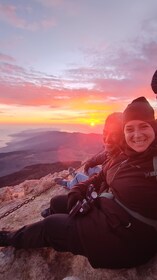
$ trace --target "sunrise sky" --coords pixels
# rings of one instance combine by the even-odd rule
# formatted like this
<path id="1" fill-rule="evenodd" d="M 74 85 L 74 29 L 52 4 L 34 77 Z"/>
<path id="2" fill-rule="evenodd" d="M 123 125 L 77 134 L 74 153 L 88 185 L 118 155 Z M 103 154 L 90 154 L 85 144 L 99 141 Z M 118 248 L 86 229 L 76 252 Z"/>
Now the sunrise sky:
<path id="1" fill-rule="evenodd" d="M 93 126 L 98 133 L 107 115 L 115 111 L 122 111 L 132 99 L 144 95 L 156 108 L 157 102 L 150 86 L 151 78 L 157 67 L 157 0 L 151 0 L 26 0 L 0 0 L 0 120 L 0 124 L 24 124 L 50 125 L 54 127 L 70 130 L 88 131 Z"/>

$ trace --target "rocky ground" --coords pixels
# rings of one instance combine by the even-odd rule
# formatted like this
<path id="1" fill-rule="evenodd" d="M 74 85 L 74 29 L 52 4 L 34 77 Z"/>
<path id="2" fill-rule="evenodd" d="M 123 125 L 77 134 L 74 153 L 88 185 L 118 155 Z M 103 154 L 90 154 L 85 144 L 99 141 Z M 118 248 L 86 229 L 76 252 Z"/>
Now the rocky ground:
<path id="1" fill-rule="evenodd" d="M 6 248 L 0 248 L 0 280 L 55 280 L 99 280 L 153 280 L 157 280 L 157 257 L 156 257 L 144 266 L 130 269 L 113 270 L 105 269 L 93 269 L 90 265 L 87 259 L 81 256 L 74 256 L 69 253 L 59 253 L 50 248 L 22 250 L 16 250 L 11 247 Z M 41 220 L 40 212 L 49 205 L 49 201 L 52 196 L 60 194 L 67 193 L 68 191 L 59 186 L 54 184 L 54 178 L 60 176 L 67 176 L 66 170 L 59 173 L 49 174 L 39 180 L 27 180 L 20 184 L 15 186 L 2 188 L 0 190 L 0 230 L 11 230 L 16 229 L 24 225 Z M 1 217 L 10 210 L 25 202 L 24 201 L 28 202 L 21 207 L 4 218 Z M 40 192 L 44 192 L 42 194 L 38 196 Z M 37 196 L 34 200 L 33 196 Z"/>

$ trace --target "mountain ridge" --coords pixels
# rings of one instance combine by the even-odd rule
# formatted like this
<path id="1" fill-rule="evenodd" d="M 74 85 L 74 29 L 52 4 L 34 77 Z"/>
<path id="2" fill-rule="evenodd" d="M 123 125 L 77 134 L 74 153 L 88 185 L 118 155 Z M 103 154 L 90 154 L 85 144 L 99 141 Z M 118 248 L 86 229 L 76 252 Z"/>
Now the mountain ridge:
<path id="1" fill-rule="evenodd" d="M 39 150 L 40 149 L 42 150 L 46 148 L 50 149 L 55 148 L 61 145 L 68 147 L 71 145 L 77 145 L 81 146 L 83 142 L 85 145 L 85 150 L 87 147 L 87 141 L 89 145 L 90 144 L 89 140 L 91 141 L 92 146 L 97 146 L 97 141 L 102 143 L 102 134 L 92 133 L 70 132 L 59 131 L 55 131 L 33 132 L 32 130 L 32 133 L 26 134 L 24 139 L 20 138 L 21 133 L 19 133 L 15 134 L 16 138 L 10 142 L 8 142 L 6 147 L 4 147 L 0 148 L 0 153 L 6 152 L 17 151 L 26 150 L 24 151 L 35 149 Z"/>
<path id="2" fill-rule="evenodd" d="M 49 174 L 50 173 L 59 172 L 63 170 L 68 169 L 71 165 L 73 168 L 77 168 L 80 167 L 81 163 L 81 161 L 68 162 L 64 161 L 66 162 L 59 162 L 43 164 L 39 164 L 27 166 L 20 170 L 20 171 L 4 176 L 0 177 L 0 188 L 7 186 L 10 186 L 19 184 L 26 180 L 36 179 L 40 179 L 40 178 L 45 176 Z"/>

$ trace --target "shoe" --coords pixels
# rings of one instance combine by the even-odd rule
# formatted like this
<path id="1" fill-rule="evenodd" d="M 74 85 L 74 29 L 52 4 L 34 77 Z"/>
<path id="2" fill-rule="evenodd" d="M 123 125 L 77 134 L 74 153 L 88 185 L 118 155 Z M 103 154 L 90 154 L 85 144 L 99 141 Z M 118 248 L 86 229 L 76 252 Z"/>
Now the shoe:
<path id="1" fill-rule="evenodd" d="M 9 233 L 11 232 L 7 231 L 0 231 L 0 247 L 3 247 L 10 246 L 9 243 Z"/>
<path id="2" fill-rule="evenodd" d="M 69 182 L 65 180 L 61 180 L 57 183 L 60 185 L 64 187 L 67 187 L 67 182 Z"/>
<path id="3" fill-rule="evenodd" d="M 41 213 L 41 216 L 44 218 L 49 217 L 47 216 L 51 215 L 50 208 L 48 208 L 44 209 Z"/>
<path id="4" fill-rule="evenodd" d="M 61 178 L 55 178 L 54 182 L 55 181 L 58 185 L 64 186 L 62 187 L 67 187 L 67 183 L 68 181 Z"/>
<path id="5" fill-rule="evenodd" d="M 55 179 L 54 177 L 54 182 L 57 183 L 58 183 L 58 181 L 62 180 L 62 177 L 56 177 Z"/>

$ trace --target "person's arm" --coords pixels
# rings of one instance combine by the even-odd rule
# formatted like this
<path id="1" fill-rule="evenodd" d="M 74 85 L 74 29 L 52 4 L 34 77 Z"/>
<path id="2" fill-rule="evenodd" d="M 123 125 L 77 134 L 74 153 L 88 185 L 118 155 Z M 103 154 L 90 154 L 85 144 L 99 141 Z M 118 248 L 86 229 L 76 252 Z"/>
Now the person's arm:
<path id="1" fill-rule="evenodd" d="M 102 165 L 107 158 L 106 152 L 104 151 L 94 156 L 85 163 L 84 170 L 85 173 L 88 174 L 88 169 L 96 166 L 97 165 Z"/>
<path id="2" fill-rule="evenodd" d="M 102 181 L 103 183 L 105 179 L 104 176 L 103 171 L 100 172 L 100 173 L 90 178 L 84 182 L 78 184 L 73 187 L 68 194 L 68 211 L 70 211 L 74 205 L 75 205 L 78 200 L 82 201 L 86 196 L 87 190 L 90 184 L 93 184 L 95 188 L 96 191 L 99 192 L 101 185 Z"/>

